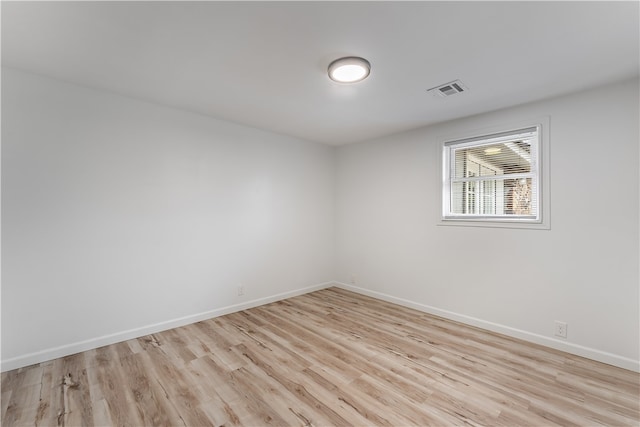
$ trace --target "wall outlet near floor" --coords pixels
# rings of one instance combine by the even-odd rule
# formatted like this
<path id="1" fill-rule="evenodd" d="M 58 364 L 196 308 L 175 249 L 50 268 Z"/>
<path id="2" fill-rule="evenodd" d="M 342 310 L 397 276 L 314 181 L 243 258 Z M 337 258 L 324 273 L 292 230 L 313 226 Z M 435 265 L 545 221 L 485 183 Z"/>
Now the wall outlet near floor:
<path id="1" fill-rule="evenodd" d="M 357 279 L 355 275 L 352 274 L 350 280 L 351 284 L 354 285 L 357 283 Z"/>
<path id="2" fill-rule="evenodd" d="M 237 295 L 239 296 L 243 296 L 245 292 L 245 289 L 243 285 L 239 285 L 237 289 Z"/>
<path id="3" fill-rule="evenodd" d="M 557 321 L 556 319 L 555 324 L 555 336 L 561 337 L 563 338 L 567 338 L 567 323 L 565 322 Z"/>

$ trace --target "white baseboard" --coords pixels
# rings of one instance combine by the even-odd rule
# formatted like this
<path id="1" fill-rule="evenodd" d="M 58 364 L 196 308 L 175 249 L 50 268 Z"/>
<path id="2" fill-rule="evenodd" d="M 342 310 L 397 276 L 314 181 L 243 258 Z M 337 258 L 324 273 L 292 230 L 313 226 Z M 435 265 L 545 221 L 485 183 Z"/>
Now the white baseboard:
<path id="1" fill-rule="evenodd" d="M 258 306 L 267 304 L 333 286 L 335 282 L 327 282 L 241 303 L 158 323 L 86 340 L 43 350 L 1 361 L 1 371 L 3 372 L 39 363 L 73 354 L 132 339 L 209 319 Z"/>
<path id="2" fill-rule="evenodd" d="M 3 372 L 73 354 L 186 325 L 277 301 L 334 286 L 445 318 L 523 340 L 633 371 L 640 372 L 640 361 L 635 360 L 599 350 L 570 343 L 502 325 L 411 301 L 374 291 L 339 282 L 327 282 L 319 284 L 204 312 L 146 326 L 103 336 L 40 351 L 16 357 L 2 361 L 0 370 Z"/>
<path id="3" fill-rule="evenodd" d="M 430 306 L 359 287 L 335 281 L 335 286 L 347 290 L 407 307 L 444 318 L 523 340 L 555 349 L 636 372 L 640 372 L 640 361 L 595 349 L 563 341 L 518 329 L 449 311 Z"/>

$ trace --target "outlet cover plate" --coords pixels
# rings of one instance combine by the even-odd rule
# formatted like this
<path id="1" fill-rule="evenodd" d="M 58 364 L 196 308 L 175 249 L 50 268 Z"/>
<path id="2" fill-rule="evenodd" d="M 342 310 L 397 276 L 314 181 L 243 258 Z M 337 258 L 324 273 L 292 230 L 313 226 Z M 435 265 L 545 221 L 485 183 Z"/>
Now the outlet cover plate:
<path id="1" fill-rule="evenodd" d="M 559 321 L 555 321 L 555 336 L 557 336 L 563 338 L 567 338 L 567 323 L 565 322 Z"/>

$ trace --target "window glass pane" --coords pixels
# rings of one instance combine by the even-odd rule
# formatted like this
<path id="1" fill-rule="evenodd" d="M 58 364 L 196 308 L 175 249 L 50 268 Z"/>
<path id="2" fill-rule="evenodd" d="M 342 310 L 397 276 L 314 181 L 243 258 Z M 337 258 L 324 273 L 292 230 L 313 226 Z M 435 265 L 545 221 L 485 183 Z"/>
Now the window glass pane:
<path id="1" fill-rule="evenodd" d="M 475 146 L 458 148 L 454 149 L 454 165 L 453 178 L 461 178 L 473 176 L 488 176 L 530 173 L 532 169 L 531 160 L 531 140 L 518 140 L 500 143 L 488 144 L 480 144 Z"/>
<path id="2" fill-rule="evenodd" d="M 455 214 L 464 214 L 473 212 L 468 205 L 469 196 L 474 194 L 473 191 L 469 191 L 469 185 L 473 183 L 465 182 L 453 182 L 451 190 L 451 212 Z"/>
<path id="3" fill-rule="evenodd" d="M 535 213 L 535 205 L 532 196 L 532 189 L 533 183 L 531 178 L 523 178 L 519 179 L 499 179 L 475 181 L 461 181 L 453 182 L 451 188 L 451 214 L 470 214 L 499 216 L 506 215 L 529 216 Z"/>
<path id="4" fill-rule="evenodd" d="M 504 181 L 505 189 L 505 204 L 506 206 L 505 213 L 511 215 L 530 215 L 534 212 L 533 208 L 532 191 L 532 181 L 531 177 L 526 179 L 508 179 Z"/>

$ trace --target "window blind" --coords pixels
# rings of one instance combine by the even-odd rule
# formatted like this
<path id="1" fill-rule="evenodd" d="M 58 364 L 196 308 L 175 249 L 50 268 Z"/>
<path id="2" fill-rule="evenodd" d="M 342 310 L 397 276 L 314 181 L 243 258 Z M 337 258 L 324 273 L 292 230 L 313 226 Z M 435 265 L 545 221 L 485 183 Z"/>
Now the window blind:
<path id="1" fill-rule="evenodd" d="M 444 147 L 448 161 L 448 170 L 446 175 L 448 198 L 448 205 L 445 210 L 445 217 L 503 218 L 528 220 L 537 219 L 539 214 L 538 155 L 538 130 L 534 127 L 524 129 L 445 143 Z"/>

